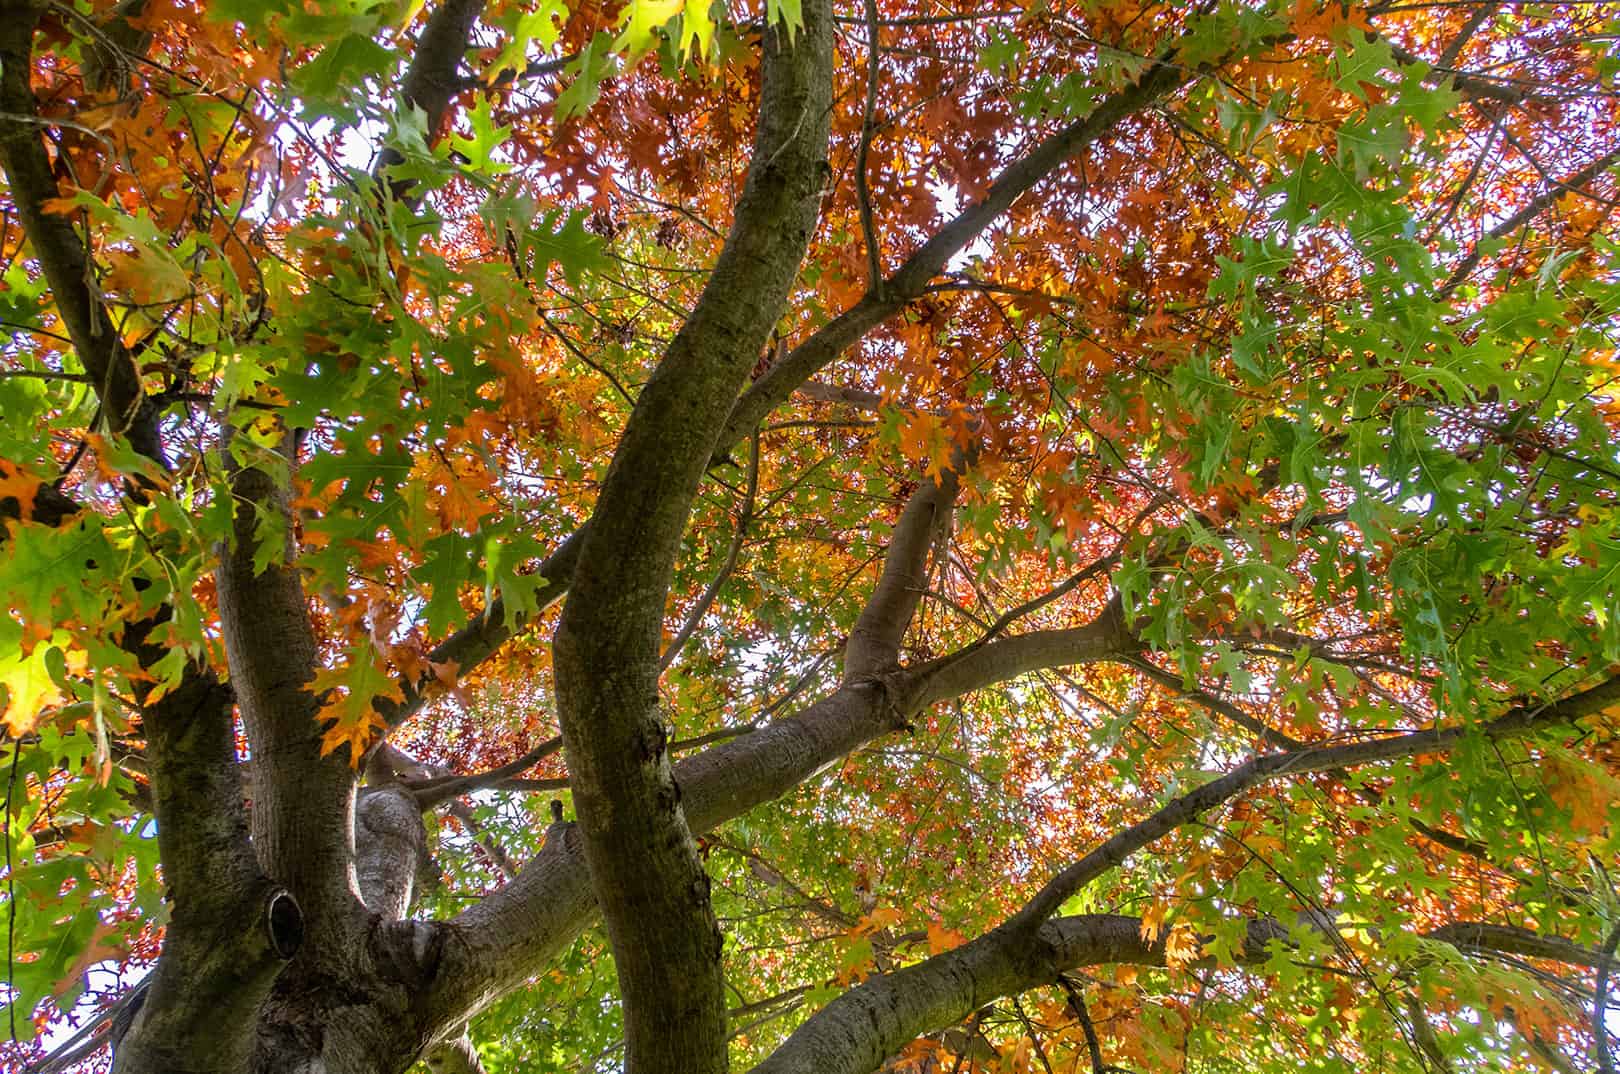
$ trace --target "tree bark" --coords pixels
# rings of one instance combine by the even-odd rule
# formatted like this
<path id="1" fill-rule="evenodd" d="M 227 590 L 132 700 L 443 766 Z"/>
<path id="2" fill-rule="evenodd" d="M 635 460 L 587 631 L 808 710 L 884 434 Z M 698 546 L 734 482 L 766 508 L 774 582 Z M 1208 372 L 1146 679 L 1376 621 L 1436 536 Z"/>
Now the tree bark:
<path id="1" fill-rule="evenodd" d="M 760 113 L 749 172 L 730 233 L 699 301 L 643 389 L 618 445 L 584 541 L 553 645 L 559 715 L 585 855 L 614 954 L 625 1020 L 626 1068 L 634 1074 L 719 1072 L 726 1067 L 725 1006 L 721 973 L 721 936 L 710 905 L 708 881 L 689 828 L 669 761 L 664 720 L 657 701 L 663 618 L 669 581 L 693 502 L 725 415 L 779 315 L 816 223 L 825 175 L 832 86 L 832 20 L 829 0 L 805 2 L 802 27 L 791 37 L 782 25 L 765 31 Z"/>

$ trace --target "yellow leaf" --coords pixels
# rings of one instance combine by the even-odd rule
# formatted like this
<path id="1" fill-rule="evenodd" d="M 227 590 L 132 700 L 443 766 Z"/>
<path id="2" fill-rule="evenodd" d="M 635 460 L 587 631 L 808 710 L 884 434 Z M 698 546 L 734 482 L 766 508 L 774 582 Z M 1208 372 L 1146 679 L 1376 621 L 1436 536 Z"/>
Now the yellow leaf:
<path id="1" fill-rule="evenodd" d="M 29 654 L 10 652 L 0 656 L 0 685 L 4 691 L 4 706 L 0 708 L 0 717 L 13 737 L 23 736 L 34 728 L 42 711 L 59 703 L 64 695 L 50 674 L 46 660 L 49 653 L 61 651 L 55 647 L 35 645 Z"/>
<path id="2" fill-rule="evenodd" d="M 329 724 L 322 736 L 322 757 L 346 744 L 349 748 L 351 766 L 358 767 L 363 755 L 387 724 L 375 709 L 375 699 L 403 700 L 402 690 L 377 649 L 368 641 L 362 640 L 351 645 L 348 651 L 349 660 L 341 667 L 319 671 L 311 685 L 312 690 L 328 694 L 316 718 Z"/>
<path id="3" fill-rule="evenodd" d="M 1165 942 L 1165 955 L 1166 965 L 1172 968 L 1185 966 L 1197 960 L 1202 955 L 1202 943 L 1196 930 L 1190 925 L 1182 923 L 1171 927 Z"/>
<path id="4" fill-rule="evenodd" d="M 853 931 L 855 936 L 864 936 L 872 934 L 899 923 L 904 917 L 898 909 L 881 907 L 875 909 L 860 920 Z"/>
<path id="5" fill-rule="evenodd" d="M 1168 903 L 1160 901 L 1154 901 L 1144 910 L 1139 928 L 1141 938 L 1145 941 L 1151 943 L 1156 942 L 1163 930 L 1164 923 L 1170 908 Z"/>

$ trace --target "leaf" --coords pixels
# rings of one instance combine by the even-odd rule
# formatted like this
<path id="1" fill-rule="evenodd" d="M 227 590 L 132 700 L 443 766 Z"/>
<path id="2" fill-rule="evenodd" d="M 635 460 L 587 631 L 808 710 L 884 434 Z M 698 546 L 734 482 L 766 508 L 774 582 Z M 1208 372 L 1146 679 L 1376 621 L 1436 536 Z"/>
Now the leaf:
<path id="1" fill-rule="evenodd" d="M 1390 85 L 1383 72 L 1394 70 L 1396 64 L 1391 46 L 1383 37 L 1364 33 L 1352 33 L 1347 46 L 1337 51 L 1335 59 L 1335 84 L 1365 101 L 1369 99 L 1369 89 Z"/>
<path id="2" fill-rule="evenodd" d="M 559 25 L 566 20 L 568 12 L 565 5 L 554 0 L 545 0 L 536 11 L 514 11 L 507 14 L 506 37 L 505 43 L 486 70 L 484 80 L 488 85 L 498 81 L 506 71 L 520 72 L 526 67 L 532 44 L 543 51 L 548 50 L 557 42 L 560 33 Z"/>
<path id="3" fill-rule="evenodd" d="M 968 940 L 962 933 L 944 927 L 941 923 L 930 921 L 926 930 L 927 945 L 930 955 L 937 955 L 956 948 L 960 946 Z"/>
<path id="4" fill-rule="evenodd" d="M 0 458 L 0 519 L 13 518 L 28 521 L 33 517 L 36 497 L 43 483 L 41 479 Z"/>
<path id="5" fill-rule="evenodd" d="M 345 661 L 337 668 L 318 671 L 309 689 L 325 695 L 317 719 L 328 725 L 323 733 L 321 755 L 325 756 L 347 745 L 351 767 L 358 768 L 366 751 L 387 725 L 375 707 L 375 700 L 403 701 L 402 690 L 377 648 L 368 641 L 357 641 L 348 646 Z"/>
<path id="6" fill-rule="evenodd" d="M 62 658 L 62 649 L 54 645 L 35 645 L 27 655 L 17 651 L 0 652 L 0 687 L 5 702 L 0 707 L 0 718 L 13 738 L 28 734 L 34 727 L 44 711 L 60 703 L 66 696 L 50 671 L 50 660 Z M 55 636 L 65 642 L 66 636 L 59 633 Z"/>
<path id="7" fill-rule="evenodd" d="M 494 161 L 492 155 L 508 138 L 508 132 L 496 124 L 493 113 L 493 102 L 488 96 L 481 96 L 472 109 L 462 112 L 472 131 L 466 135 L 455 133 L 450 138 L 450 148 L 465 158 L 464 166 L 481 175 L 497 175 L 510 169 L 510 165 Z"/>
<path id="8" fill-rule="evenodd" d="M 625 54 L 632 63 L 655 47 L 655 34 L 684 10 L 685 0 L 630 0 L 620 17 L 620 33 L 613 45 L 614 49 Z"/>

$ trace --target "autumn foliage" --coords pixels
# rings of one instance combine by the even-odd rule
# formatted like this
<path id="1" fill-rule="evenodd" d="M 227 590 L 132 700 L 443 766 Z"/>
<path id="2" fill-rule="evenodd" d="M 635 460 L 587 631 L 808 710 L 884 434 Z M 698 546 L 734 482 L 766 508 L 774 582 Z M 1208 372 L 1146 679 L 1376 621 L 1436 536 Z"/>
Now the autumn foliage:
<path id="1" fill-rule="evenodd" d="M 230 799 L 243 891 L 289 890 L 302 908 L 305 949 L 270 962 L 243 1009 L 272 1027 L 302 1019 L 312 949 L 407 921 L 512 941 L 475 987 L 399 982 L 379 955 L 350 983 L 410 1047 L 359 1070 L 396 1071 L 463 1040 L 471 1071 L 657 1069 L 633 1038 L 643 1000 L 623 972 L 635 923 L 602 888 L 611 865 L 676 879 L 612 846 L 595 713 L 645 703 L 629 740 L 652 781 L 673 779 L 667 845 L 709 879 L 693 913 L 719 921 L 724 1036 L 703 1046 L 736 1069 L 952 1072 L 1612 1070 L 1620 783 L 1620 172 L 1620 11 L 1607 3 L 1013 3 L 1003 0 L 750 1 L 0 1 L 0 565 L 10 1063 L 36 1060 L 170 957 L 192 884 L 219 869 L 196 786 Z M 400 791 L 426 822 L 392 914 L 349 866 L 397 831 L 344 803 Z M 755 227 L 787 266 L 785 299 L 709 285 Z M 728 361 L 694 429 L 642 397 Z M 781 172 L 811 226 L 754 219 L 748 193 Z M 662 625 L 619 646 L 657 692 L 620 687 L 610 632 L 639 608 Z M 799 63 L 831 105 L 768 122 L 784 78 Z M 864 1027 L 844 1066 L 812 1051 L 848 1018 Z M 978 991 L 935 995 L 926 981 L 977 958 Z M 686 501 L 649 468 L 664 455 L 702 474 Z M 198 761 L 191 722 L 212 703 L 215 752 Z M 529 884 L 567 925 L 518 913 Z M 436 997 L 403 1015 L 389 987 Z"/>

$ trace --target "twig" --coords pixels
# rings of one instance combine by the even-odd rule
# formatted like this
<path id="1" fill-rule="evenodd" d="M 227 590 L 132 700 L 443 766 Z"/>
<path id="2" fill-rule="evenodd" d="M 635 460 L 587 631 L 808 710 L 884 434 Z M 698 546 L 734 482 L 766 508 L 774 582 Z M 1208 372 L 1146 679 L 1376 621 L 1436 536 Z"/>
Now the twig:
<path id="1" fill-rule="evenodd" d="M 678 632 L 660 658 L 659 672 L 666 670 L 688 641 L 712 605 L 720 590 L 734 570 L 749 527 L 752 521 L 758 485 L 760 450 L 759 435 L 753 436 L 744 501 L 726 557 L 720 569 L 689 612 Z"/>
<path id="2" fill-rule="evenodd" d="M 869 291 L 875 294 L 880 292 L 882 285 L 881 264 L 868 182 L 868 159 L 874 127 L 874 116 L 878 85 L 880 49 L 876 0 L 865 0 L 865 13 L 869 32 L 867 84 L 861 133 L 856 162 L 856 180 L 860 219 L 867 256 Z"/>

